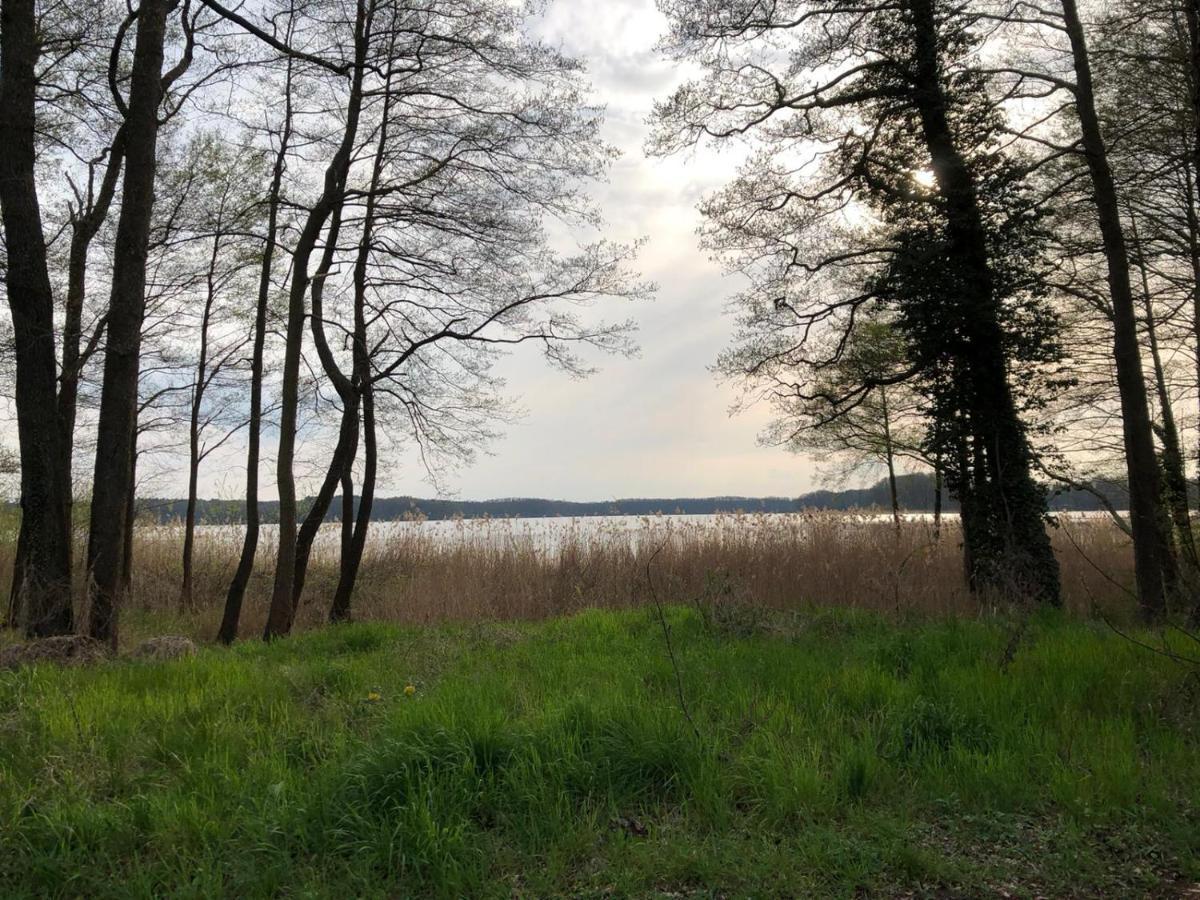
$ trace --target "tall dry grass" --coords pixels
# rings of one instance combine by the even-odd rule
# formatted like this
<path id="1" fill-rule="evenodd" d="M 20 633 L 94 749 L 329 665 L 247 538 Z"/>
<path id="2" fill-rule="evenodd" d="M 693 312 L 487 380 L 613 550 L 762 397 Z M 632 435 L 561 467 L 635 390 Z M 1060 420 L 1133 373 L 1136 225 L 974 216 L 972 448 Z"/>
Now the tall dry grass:
<path id="1" fill-rule="evenodd" d="M 651 557 L 654 592 L 667 603 L 748 604 L 781 610 L 806 606 L 847 606 L 889 611 L 971 615 L 985 612 L 964 588 L 959 533 L 953 520 L 944 524 L 939 538 L 928 521 L 908 521 L 898 530 L 879 517 L 838 513 L 807 513 L 794 515 L 723 515 L 704 520 L 648 516 L 630 528 L 605 520 L 577 520 L 533 532 L 520 520 L 478 520 L 449 523 L 384 523 L 376 527 L 364 557 L 354 605 L 354 617 L 411 623 L 546 618 L 594 607 L 616 608 L 641 605 L 651 599 L 646 570 Z M 241 534 L 237 528 L 199 529 L 196 548 L 194 604 L 186 609 L 179 606 L 181 529 L 149 525 L 137 530 L 133 590 L 125 606 L 125 622 L 152 621 L 207 638 L 215 634 L 226 589 L 240 552 Z M 1065 606 L 1076 614 L 1097 608 L 1119 615 L 1131 610 L 1132 556 L 1127 538 L 1108 520 L 1070 518 L 1052 532 L 1062 569 Z M 337 539 L 335 526 L 316 543 L 297 627 L 322 625 L 337 578 Z M 257 635 L 264 625 L 275 549 L 273 533 L 264 533 L 246 601 L 241 633 Z M 7 580 L 14 547 L 0 541 L 0 578 Z"/>

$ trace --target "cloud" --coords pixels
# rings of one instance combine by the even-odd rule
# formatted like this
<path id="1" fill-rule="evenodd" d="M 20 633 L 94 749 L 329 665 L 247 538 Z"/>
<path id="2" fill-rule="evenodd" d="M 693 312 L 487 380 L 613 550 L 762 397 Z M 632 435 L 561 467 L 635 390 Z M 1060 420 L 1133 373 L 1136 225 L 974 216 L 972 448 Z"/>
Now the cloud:
<path id="1" fill-rule="evenodd" d="M 795 495 L 813 486 L 813 463 L 776 449 L 757 447 L 756 438 L 768 415 L 760 408 L 730 419 L 731 389 L 718 385 L 708 368 L 729 338 L 732 324 L 724 314 L 725 299 L 740 286 L 698 248 L 696 204 L 702 196 L 728 180 L 741 155 L 700 151 L 668 159 L 647 159 L 642 150 L 654 101 L 667 95 L 687 74 L 653 49 L 667 24 L 651 0 L 607 0 L 603 3 L 556 0 L 533 26 L 535 35 L 585 61 L 595 100 L 606 107 L 605 139 L 623 151 L 606 182 L 592 191 L 608 222 L 605 234 L 619 241 L 649 237 L 639 268 L 661 287 L 655 299 L 634 309 L 642 351 L 638 359 L 600 359 L 601 373 L 577 382 L 548 369 L 536 353 L 516 353 L 499 367 L 527 414 L 492 447 L 492 454 L 446 479 L 451 490 L 461 497 L 540 496 L 582 500 L 632 496 Z M 380 492 L 430 494 L 415 453 L 383 461 Z"/>

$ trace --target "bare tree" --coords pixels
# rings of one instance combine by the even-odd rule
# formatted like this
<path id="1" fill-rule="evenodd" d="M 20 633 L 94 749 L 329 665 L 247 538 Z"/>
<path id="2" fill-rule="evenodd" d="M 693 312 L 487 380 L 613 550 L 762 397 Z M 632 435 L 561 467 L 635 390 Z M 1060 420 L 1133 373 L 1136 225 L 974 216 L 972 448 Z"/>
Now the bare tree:
<path id="1" fill-rule="evenodd" d="M 193 599 L 193 560 L 199 471 L 204 460 L 224 446 L 246 423 L 234 396 L 242 385 L 229 377 L 248 341 L 236 308 L 248 287 L 244 277 L 255 261 L 247 239 L 252 239 L 257 201 L 255 190 L 256 160 L 249 148 L 224 144 L 218 135 L 210 133 L 194 137 L 183 151 L 183 159 L 175 163 L 169 182 L 178 185 L 173 193 L 187 198 L 190 221 L 176 224 L 171 240 L 175 250 L 189 257 L 183 265 L 195 275 L 184 294 L 199 316 L 181 308 L 175 325 L 181 325 L 188 349 L 194 348 L 194 366 L 190 383 L 188 407 L 187 502 L 185 511 L 180 603 L 189 606 Z"/>
<path id="2" fill-rule="evenodd" d="M 314 200 L 300 202 L 300 225 L 292 247 L 282 379 L 278 476 L 281 533 L 266 638 L 288 633 L 300 599 L 309 551 L 340 483 L 350 483 L 361 439 L 365 460 L 363 492 L 345 543 L 347 552 L 334 616 L 345 616 L 368 524 L 377 466 L 376 416 L 381 396 L 410 422 L 412 436 L 432 455 L 486 419 L 495 383 L 486 373 L 501 347 L 538 341 L 553 361 L 576 373 L 584 370 L 567 347 L 577 343 L 624 350 L 623 325 L 587 325 L 570 310 L 597 298 L 640 294 L 624 269 L 631 250 L 597 243 L 568 258 L 552 253 L 542 219 L 595 223 L 575 182 L 599 173 L 611 153 L 596 140 L 598 115 L 581 104 L 577 63 L 529 39 L 521 28 L 526 12 L 498 0 L 459 0 L 436 7 L 368 2 L 322 4 L 321 50 L 296 46 L 313 37 L 316 6 L 290 11 L 294 24 L 274 32 L 213 2 L 207 4 L 294 63 L 297 75 L 320 85 L 309 97 L 337 114 L 339 133 L 309 141 L 305 153 L 311 166 L 324 151 L 323 176 Z M 310 303 L 311 343 L 340 409 L 336 446 L 302 526 L 297 520 L 295 465 L 300 372 Z M 440 402 L 452 395 L 465 403 Z"/>
<path id="3" fill-rule="evenodd" d="M 763 443 L 786 446 L 791 451 L 820 454 L 823 459 L 844 463 L 844 477 L 867 467 L 885 466 L 893 521 L 899 527 L 901 510 L 897 484 L 897 466 L 903 460 L 937 468 L 922 446 L 927 429 L 921 396 L 910 383 L 888 384 L 892 376 L 911 367 L 902 335 L 887 321 L 860 322 L 835 363 L 823 369 L 813 382 L 810 401 L 799 397 L 778 381 L 765 380 L 764 395 L 779 414 L 762 436 Z M 829 401 L 855 390 L 863 383 L 877 384 L 852 409 L 842 409 Z M 779 373 L 781 381 L 789 376 L 784 372 Z"/>
<path id="4" fill-rule="evenodd" d="M 286 73 L 282 87 L 283 99 L 283 115 L 275 137 L 276 145 L 269 186 L 265 197 L 266 218 L 260 264 L 254 323 L 250 376 L 245 504 L 246 528 L 238 564 L 227 593 L 218 639 L 227 644 L 236 639 L 245 591 L 254 567 L 260 528 L 259 497 L 259 473 L 263 411 L 263 388 L 268 317 L 272 287 L 272 269 L 277 247 L 282 184 L 292 133 L 292 60 L 290 56 L 285 59 Z"/>
<path id="5" fill-rule="evenodd" d="M 54 327 L 54 302 L 35 173 L 37 125 L 35 115 L 36 68 L 41 47 L 36 25 L 34 0 L 6 0 L 0 8 L 0 211 L 3 217 L 7 263 L 5 283 L 13 323 L 16 363 L 16 399 L 22 475 L 22 517 L 18 603 L 26 633 L 33 636 L 67 633 L 74 627 L 70 586 L 69 474 L 63 467 L 59 433 L 54 418 L 47 413 L 55 408 L 57 367 Z"/>
<path id="6" fill-rule="evenodd" d="M 104 370 L 97 436 L 87 558 L 90 607 L 89 634 L 115 648 L 118 639 L 117 622 L 125 528 L 133 485 L 131 480 L 142 323 L 145 311 L 146 262 L 153 212 L 161 102 L 168 89 L 190 67 L 197 18 L 188 1 L 184 0 L 179 19 L 186 39 L 178 62 L 164 73 L 164 63 L 168 15 L 175 7 L 173 0 L 144 0 L 138 10 L 133 66 L 130 73 L 128 101 L 122 98 L 114 86 L 114 99 L 124 115 L 123 133 L 125 162 L 120 211 L 115 239 L 112 284 L 106 324 Z"/>
<path id="7" fill-rule="evenodd" d="M 999 17 L 1028 40 L 1033 32 L 1050 48 L 1045 59 L 999 64 L 996 71 L 1013 79 L 1009 94 L 1013 98 L 1034 98 L 1048 109 L 1020 134 L 1053 159 L 1076 158 L 1086 167 L 1087 191 L 1105 270 L 1105 300 L 1111 324 L 1113 355 L 1120 406 L 1123 446 L 1130 496 L 1130 519 L 1134 539 L 1139 603 L 1146 619 L 1159 618 L 1165 610 L 1167 588 L 1177 577 L 1163 502 L 1138 331 L 1139 317 L 1131 279 L 1131 261 L 1121 213 L 1122 205 L 1101 120 L 1088 37 L 1075 0 L 1064 0 L 1046 7 L 1019 0 L 1006 5 Z M 1066 138 L 1046 131 L 1050 122 L 1061 127 L 1060 113 L 1070 113 L 1073 128 Z"/>

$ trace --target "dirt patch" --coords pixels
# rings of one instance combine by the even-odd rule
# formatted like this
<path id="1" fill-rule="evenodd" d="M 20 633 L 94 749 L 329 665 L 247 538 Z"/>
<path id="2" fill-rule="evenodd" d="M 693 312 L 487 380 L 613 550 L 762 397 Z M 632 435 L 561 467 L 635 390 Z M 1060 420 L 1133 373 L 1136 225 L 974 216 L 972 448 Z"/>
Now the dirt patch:
<path id="1" fill-rule="evenodd" d="M 48 663 L 65 666 L 78 666 L 109 658 L 108 648 L 95 639 L 81 635 L 61 635 L 13 645 L 0 649 L 0 670 L 10 670 L 29 665 Z"/>

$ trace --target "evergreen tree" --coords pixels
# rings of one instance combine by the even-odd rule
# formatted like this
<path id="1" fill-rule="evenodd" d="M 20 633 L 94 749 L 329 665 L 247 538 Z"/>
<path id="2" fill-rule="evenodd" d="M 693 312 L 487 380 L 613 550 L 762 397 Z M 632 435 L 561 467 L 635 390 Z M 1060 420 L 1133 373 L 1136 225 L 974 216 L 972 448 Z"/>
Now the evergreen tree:
<path id="1" fill-rule="evenodd" d="M 705 204 L 708 243 L 755 280 L 741 300 L 740 332 L 718 366 L 756 391 L 812 399 L 823 371 L 838 365 L 857 328 L 874 316 L 892 317 L 907 342 L 908 368 L 882 376 L 868 376 L 827 402 L 836 409 L 852 410 L 877 388 L 912 380 L 925 396 L 930 422 L 925 449 L 943 460 L 949 488 L 962 504 L 968 580 L 975 590 L 1059 601 L 1058 569 L 1045 528 L 1045 493 L 1030 474 L 1035 460 L 1021 415 L 1056 387 L 1051 377 L 1059 351 L 1055 319 L 1037 286 L 1041 231 L 1035 209 L 1023 190 L 1020 169 L 1001 147 L 1002 117 L 979 63 L 973 17 L 962 7 L 907 0 L 896 4 L 826 2 L 762 4 L 664 3 L 673 25 L 667 48 L 705 67 L 705 80 L 686 84 L 657 109 L 659 127 L 652 149 L 668 153 L 702 140 L 753 135 L 760 149 L 731 185 Z"/>

